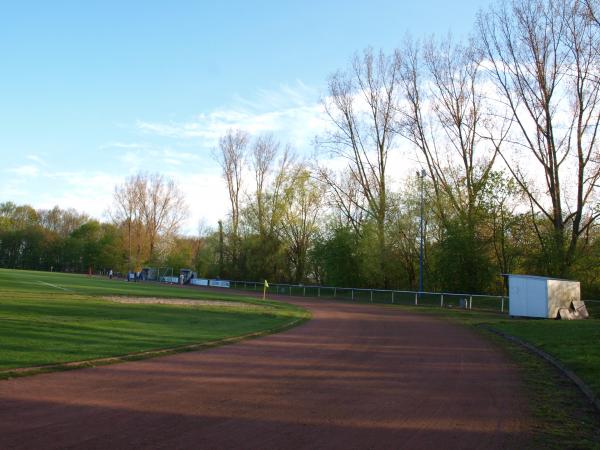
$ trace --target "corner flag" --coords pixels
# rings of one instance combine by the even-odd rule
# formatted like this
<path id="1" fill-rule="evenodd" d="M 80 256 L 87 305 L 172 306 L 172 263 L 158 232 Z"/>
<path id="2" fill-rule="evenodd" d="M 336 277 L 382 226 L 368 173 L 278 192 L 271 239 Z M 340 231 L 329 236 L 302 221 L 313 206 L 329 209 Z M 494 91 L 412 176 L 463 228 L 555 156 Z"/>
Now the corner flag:
<path id="1" fill-rule="evenodd" d="M 269 285 L 266 279 L 264 280 L 263 295 L 263 301 L 266 297 L 266 292 L 269 287 Z"/>

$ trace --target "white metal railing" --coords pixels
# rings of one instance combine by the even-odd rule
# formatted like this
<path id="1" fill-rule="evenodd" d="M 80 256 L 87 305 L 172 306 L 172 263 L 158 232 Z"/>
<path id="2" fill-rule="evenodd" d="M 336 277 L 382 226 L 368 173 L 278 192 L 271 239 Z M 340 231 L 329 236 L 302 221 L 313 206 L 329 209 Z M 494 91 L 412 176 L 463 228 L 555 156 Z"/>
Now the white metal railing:
<path id="1" fill-rule="evenodd" d="M 418 291 L 393 290 L 311 285 L 274 283 L 269 283 L 267 293 L 281 295 L 341 299 L 376 303 L 399 304 L 408 304 L 420 306 L 435 306 L 453 308 L 491 310 L 504 313 L 508 313 L 508 297 L 482 294 Z M 264 282 L 249 281 L 230 281 L 230 288 L 246 290 L 263 291 Z"/>

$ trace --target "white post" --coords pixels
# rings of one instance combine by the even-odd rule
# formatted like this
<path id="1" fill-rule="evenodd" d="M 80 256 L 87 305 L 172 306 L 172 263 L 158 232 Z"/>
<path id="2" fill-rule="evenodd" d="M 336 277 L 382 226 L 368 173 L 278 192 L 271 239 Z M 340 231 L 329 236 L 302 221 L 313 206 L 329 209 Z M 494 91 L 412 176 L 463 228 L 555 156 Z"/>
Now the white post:
<path id="1" fill-rule="evenodd" d="M 320 287 L 318 287 L 318 297 L 320 297 Z"/>
<path id="2" fill-rule="evenodd" d="M 444 308 L 443 307 L 444 301 L 444 296 L 445 295 L 441 294 L 441 300 L 440 307 Z"/>
<path id="3" fill-rule="evenodd" d="M 415 305 L 418 305 L 418 293 L 415 293 Z"/>
<path id="4" fill-rule="evenodd" d="M 370 293 L 370 300 L 372 304 L 373 302 L 373 290 L 371 290 Z"/>
<path id="5" fill-rule="evenodd" d="M 303 287 L 303 296 L 307 296 L 305 294 L 305 289 L 307 288 Z"/>
<path id="6" fill-rule="evenodd" d="M 472 296 L 470 296 L 469 305 L 469 309 L 472 309 Z"/>
<path id="7" fill-rule="evenodd" d="M 505 311 L 504 310 L 504 297 L 502 297 L 501 300 L 501 312 Z"/>

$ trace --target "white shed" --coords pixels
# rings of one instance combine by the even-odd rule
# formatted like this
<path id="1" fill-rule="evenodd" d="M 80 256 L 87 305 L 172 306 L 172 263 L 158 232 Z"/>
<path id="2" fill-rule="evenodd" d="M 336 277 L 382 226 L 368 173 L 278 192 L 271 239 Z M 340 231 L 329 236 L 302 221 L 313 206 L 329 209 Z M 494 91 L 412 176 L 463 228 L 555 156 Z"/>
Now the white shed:
<path id="1" fill-rule="evenodd" d="M 509 315 L 514 316 L 534 317 L 543 318 L 556 318 L 559 314 L 559 309 L 564 308 L 571 308 L 572 301 L 580 301 L 580 282 L 538 276 L 520 275 L 508 274 L 509 298 Z"/>

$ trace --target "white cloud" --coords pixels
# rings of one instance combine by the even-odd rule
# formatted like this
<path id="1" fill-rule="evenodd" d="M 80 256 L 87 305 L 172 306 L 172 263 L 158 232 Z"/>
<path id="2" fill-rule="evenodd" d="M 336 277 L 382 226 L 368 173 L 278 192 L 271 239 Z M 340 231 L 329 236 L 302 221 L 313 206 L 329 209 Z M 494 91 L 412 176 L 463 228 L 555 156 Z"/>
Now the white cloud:
<path id="1" fill-rule="evenodd" d="M 186 234 L 193 234 L 197 233 L 198 225 L 201 221 L 210 227 L 215 227 L 218 220 L 225 219 L 229 209 L 229 202 L 224 184 L 219 171 L 204 171 L 206 172 L 184 176 L 179 175 L 174 178 L 185 195 L 190 211 L 190 216 L 182 230 Z"/>
<path id="2" fill-rule="evenodd" d="M 199 114 L 189 121 L 151 122 L 140 120 L 136 121 L 136 127 L 145 134 L 181 140 L 200 140 L 204 149 L 217 147 L 219 137 L 223 136 L 229 129 L 242 129 L 253 135 L 265 133 L 274 133 L 283 143 L 289 143 L 301 151 L 311 149 L 314 137 L 323 131 L 327 124 L 322 107 L 315 92 L 300 82 L 293 86 L 284 85 L 275 91 L 261 90 L 254 100 L 236 98 L 234 106 L 227 108 L 221 108 L 208 112 Z"/>
<path id="3" fill-rule="evenodd" d="M 120 152 L 113 157 L 120 163 L 126 176 L 140 171 L 153 172 L 164 172 L 166 167 L 173 166 L 180 167 L 184 170 L 206 159 L 202 157 L 202 150 L 195 153 L 187 150 L 182 150 L 170 147 L 162 148 L 158 146 L 152 147 L 149 146 L 144 148 L 134 148 Z"/>
<path id="4" fill-rule="evenodd" d="M 6 179 L 0 187 L 0 198 L 17 202 L 30 204 L 35 208 L 49 209 L 57 205 L 63 208 L 73 208 L 100 220 L 109 220 L 107 213 L 113 201 L 114 187 L 124 182 L 126 174 L 110 173 L 99 171 L 83 171 L 72 171 L 45 172 L 38 180 L 39 186 L 32 186 L 25 183 L 13 183 Z M 183 173 L 176 164 L 170 171 L 163 170 L 160 172 L 173 179 L 184 193 L 191 214 L 180 230 L 185 234 L 196 234 L 199 222 L 203 222 L 214 227 L 218 220 L 226 217 L 228 209 L 228 197 L 219 171 L 212 168 L 204 168 L 188 174 Z"/>
<path id="5" fill-rule="evenodd" d="M 92 164 L 71 160 L 68 169 L 59 168 L 59 160 L 49 158 L 47 163 L 38 155 L 28 155 L 27 160 L 32 163 L 4 170 L 7 176 L 0 178 L 0 195 L 17 202 L 30 204 L 35 208 L 51 208 L 57 204 L 62 208 L 73 208 L 99 219 L 107 220 L 106 213 L 112 203 L 115 186 L 123 183 L 127 177 L 139 171 L 163 173 L 173 179 L 185 194 L 190 210 L 190 218 L 182 228 L 182 233 L 193 234 L 197 232 L 199 222 L 214 227 L 219 219 L 225 219 L 230 208 L 227 193 L 218 165 L 209 155 L 209 150 L 218 144 L 218 138 L 231 128 L 241 128 L 255 135 L 264 132 L 271 132 L 284 144 L 289 143 L 301 152 L 310 153 L 314 137 L 327 125 L 316 92 L 298 82 L 291 86 L 283 86 L 273 91 L 260 91 L 254 99 L 236 99 L 231 107 L 224 107 L 202 112 L 186 121 L 160 123 L 139 120 L 134 128 L 137 133 L 142 132 L 146 137 L 109 139 L 95 149 L 103 155 Z"/>
<path id="6" fill-rule="evenodd" d="M 133 143 L 119 142 L 108 142 L 110 143 L 103 144 L 98 147 L 100 150 L 109 149 L 139 149 L 144 148 L 149 146 L 148 144 L 132 142 Z"/>
<path id="7" fill-rule="evenodd" d="M 121 164 L 126 173 L 130 174 L 138 171 L 142 169 L 143 164 L 148 161 L 148 159 L 144 160 L 143 157 L 144 152 L 137 150 L 131 150 L 120 153 L 116 158 Z"/>
<path id="8" fill-rule="evenodd" d="M 194 153 L 186 151 L 171 149 L 173 148 L 165 148 L 161 152 L 157 152 L 157 156 L 161 156 L 167 159 L 176 159 L 180 162 L 198 161 L 202 159 L 198 153 Z"/>
<path id="9" fill-rule="evenodd" d="M 105 218 L 105 213 L 110 206 L 115 185 L 123 182 L 123 178 L 117 174 L 112 174 L 99 171 L 78 171 L 76 172 L 56 172 L 47 174 L 45 184 L 57 187 L 53 189 L 39 193 L 36 198 L 35 207 L 48 208 L 58 205 L 62 208 L 74 208 L 99 219 Z"/>
<path id="10" fill-rule="evenodd" d="M 29 165 L 23 165 L 17 167 L 6 169 L 7 172 L 15 174 L 21 177 L 35 177 L 39 174 L 40 170 L 37 166 Z"/>
<path id="11" fill-rule="evenodd" d="M 42 166 L 46 167 L 48 165 L 47 164 L 40 156 L 33 154 L 28 154 L 30 155 L 26 155 L 26 159 L 27 159 L 36 163 Z"/>
<path id="12" fill-rule="evenodd" d="M 182 161 L 180 159 L 170 158 L 165 158 L 164 161 L 166 164 L 176 166 L 180 166 L 182 165 Z"/>

